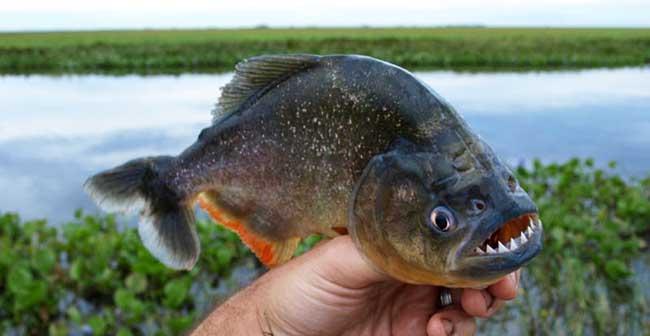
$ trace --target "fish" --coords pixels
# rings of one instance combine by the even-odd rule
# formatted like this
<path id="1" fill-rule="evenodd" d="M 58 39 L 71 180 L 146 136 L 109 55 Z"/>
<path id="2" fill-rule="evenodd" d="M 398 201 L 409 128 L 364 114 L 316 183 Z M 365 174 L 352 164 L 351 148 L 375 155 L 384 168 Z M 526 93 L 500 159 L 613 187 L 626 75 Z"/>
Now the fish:
<path id="1" fill-rule="evenodd" d="M 377 270 L 406 283 L 461 287 L 483 287 L 530 262 L 542 249 L 543 226 L 537 208 L 512 171 L 441 96 L 409 71 L 384 61 L 363 55 L 322 55 L 296 54 L 256 56 L 237 63 L 233 79 L 223 88 L 213 111 L 213 123 L 201 131 L 196 141 L 176 156 L 154 156 L 135 159 L 90 177 L 85 184 L 86 192 L 107 212 L 139 212 L 138 233 L 145 247 L 159 260 L 172 269 L 191 269 L 201 254 L 195 225 L 195 203 L 217 222 L 235 232 L 265 266 L 274 267 L 291 260 L 301 239 L 315 233 L 331 238 L 348 233 L 363 257 Z"/>

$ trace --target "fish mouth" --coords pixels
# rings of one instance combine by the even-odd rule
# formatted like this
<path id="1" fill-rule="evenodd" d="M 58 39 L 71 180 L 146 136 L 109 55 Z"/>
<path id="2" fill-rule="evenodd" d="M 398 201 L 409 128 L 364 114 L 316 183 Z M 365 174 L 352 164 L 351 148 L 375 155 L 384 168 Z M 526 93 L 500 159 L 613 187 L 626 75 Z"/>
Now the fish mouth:
<path id="1" fill-rule="evenodd" d="M 499 227 L 469 253 L 470 256 L 492 256 L 514 254 L 531 246 L 539 241 L 543 228 L 543 224 L 537 213 L 527 213 L 509 220 Z"/>
<path id="2" fill-rule="evenodd" d="M 536 211 L 527 211 L 522 214 L 517 215 L 493 228 L 477 232 L 478 236 L 470 241 L 462 251 L 456 269 L 453 273 L 458 277 L 466 280 L 469 286 L 483 287 L 492 283 L 523 266 L 536 256 L 542 250 L 543 225 Z"/>

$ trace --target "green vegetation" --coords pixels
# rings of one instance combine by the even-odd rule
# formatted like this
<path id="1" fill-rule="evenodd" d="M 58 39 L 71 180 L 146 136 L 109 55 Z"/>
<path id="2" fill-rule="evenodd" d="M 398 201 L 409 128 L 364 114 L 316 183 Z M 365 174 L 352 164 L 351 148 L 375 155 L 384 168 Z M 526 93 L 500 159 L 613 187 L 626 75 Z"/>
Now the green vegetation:
<path id="1" fill-rule="evenodd" d="M 566 163 L 545 165 L 535 162 L 532 170 L 518 168 L 517 174 L 523 187 L 530 193 L 539 208 L 545 231 L 543 251 L 524 272 L 522 295 L 499 317 L 500 323 L 493 321 L 483 327 L 487 330 L 508 334 L 508 321 L 519 327 L 523 334 L 610 335 L 645 335 L 650 328 L 650 294 L 646 283 L 630 281 L 633 272 L 629 265 L 635 259 L 645 264 L 647 274 L 650 261 L 645 253 L 650 236 L 650 176 L 640 181 L 627 181 L 620 177 L 595 168 L 592 160 L 572 160 Z"/>
<path id="2" fill-rule="evenodd" d="M 198 264 L 191 272 L 174 272 L 155 260 L 143 247 L 134 228 L 119 230 L 113 217 L 91 217 L 78 212 L 75 220 L 57 229 L 47 225 L 45 221 L 33 221 L 21 222 L 16 214 L 5 214 L 0 217 L 0 272 L 0 334 L 6 335 L 10 329 L 21 334 L 43 334 L 47 329 L 50 335 L 67 335 L 89 329 L 96 335 L 114 335 L 153 334 L 176 335 L 191 327 L 200 314 L 214 305 L 222 297 L 238 287 L 236 280 L 226 278 L 236 265 L 251 270 L 253 276 L 257 274 L 251 254 L 239 241 L 236 235 L 211 223 L 201 222 L 198 226 L 203 251 Z"/>
<path id="3" fill-rule="evenodd" d="M 198 226 L 203 251 L 197 267 L 188 273 L 168 270 L 150 256 L 140 243 L 135 229 L 120 227 L 111 216 L 99 218 L 78 213 L 75 220 L 58 228 L 46 225 L 45 221 L 20 221 L 16 214 L 0 214 L 0 305 L 0 335 L 12 330 L 30 334 L 41 334 L 45 329 L 55 336 L 81 330 L 91 331 L 95 334 L 176 334 L 190 327 L 203 313 L 238 287 L 243 269 L 253 276 L 262 271 L 235 235 L 209 222 L 200 222 Z M 480 324 L 487 333 L 509 334 L 513 327 L 522 334 L 553 334 L 560 329 L 569 335 L 590 334 L 640 334 L 650 329 L 650 298 L 645 284 L 633 283 L 631 261 L 644 257 L 650 226 L 650 179 L 630 181 L 593 167 L 593 161 L 572 160 L 564 164 L 543 165 L 536 161 L 532 169 L 518 168 L 519 180 L 532 194 L 540 208 L 546 232 L 544 251 L 526 270 L 520 297 L 495 319 Z M 308 246 L 317 239 L 310 239 Z"/>
<path id="4" fill-rule="evenodd" d="M 371 55 L 410 68 L 483 69 L 530 69 L 608 67 L 650 64 L 650 29 L 569 29 L 523 28 L 350 28 L 346 29 L 285 29 L 121 31 L 29 33 L 0 33 L 0 73 L 163 73 L 228 71 L 240 60 L 246 57 L 268 53 L 353 53 Z"/>

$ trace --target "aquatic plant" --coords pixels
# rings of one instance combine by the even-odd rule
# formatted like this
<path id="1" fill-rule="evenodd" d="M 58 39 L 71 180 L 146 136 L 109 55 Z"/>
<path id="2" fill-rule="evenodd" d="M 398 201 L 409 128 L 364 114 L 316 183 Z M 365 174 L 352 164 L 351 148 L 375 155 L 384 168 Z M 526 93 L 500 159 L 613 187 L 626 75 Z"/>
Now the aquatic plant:
<path id="1" fill-rule="evenodd" d="M 190 272 L 175 272 L 163 266 L 146 251 L 140 242 L 135 228 L 120 228 L 113 216 L 90 216 L 78 211 L 74 220 L 59 227 L 48 226 L 44 220 L 21 221 L 17 215 L 9 213 L 0 216 L 0 272 L 0 334 L 43 334 L 47 329 L 50 335 L 80 334 L 87 330 L 96 335 L 113 334 L 123 335 L 140 334 L 178 334 L 188 329 L 201 314 L 259 273 L 251 255 L 234 234 L 212 223 L 201 222 L 198 226 L 202 245 L 205 249 L 197 266 Z M 232 279 L 228 277 L 237 266 L 249 276 Z"/>
<path id="2" fill-rule="evenodd" d="M 495 321 L 483 325 L 485 331 L 505 331 L 514 326 L 529 334 L 554 334 L 579 335 L 583 334 L 608 335 L 643 335 L 650 325 L 650 297 L 646 284 L 630 280 L 633 274 L 632 263 L 645 265 L 645 272 L 650 272 L 650 259 L 640 252 L 647 250 L 647 243 L 650 236 L 650 178 L 639 180 L 628 180 L 594 167 L 593 159 L 582 160 L 574 159 L 562 164 L 543 165 L 540 161 L 535 161 L 531 169 L 520 167 L 517 172 L 524 187 L 536 201 L 544 221 L 545 235 L 543 251 L 525 271 L 522 281 L 521 297 Z M 609 169 L 615 168 L 615 164 L 610 162 Z"/>

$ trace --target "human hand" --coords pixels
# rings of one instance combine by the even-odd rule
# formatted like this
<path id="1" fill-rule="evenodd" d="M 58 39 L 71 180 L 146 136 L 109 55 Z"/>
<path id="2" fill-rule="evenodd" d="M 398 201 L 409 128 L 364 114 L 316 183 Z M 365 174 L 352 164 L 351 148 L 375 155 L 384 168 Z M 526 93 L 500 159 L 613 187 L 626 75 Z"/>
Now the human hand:
<path id="1" fill-rule="evenodd" d="M 348 236 L 343 236 L 319 245 L 304 255 L 270 271 L 249 287 L 224 304 L 207 318 L 195 331 L 195 335 L 244 334 L 285 335 L 470 335 L 476 332 L 475 317 L 491 317 L 508 300 L 515 298 L 519 279 L 519 272 L 513 273 L 486 289 L 453 289 L 452 295 L 456 304 L 441 309 L 437 305 L 440 287 L 400 283 L 373 269 L 362 257 Z"/>

